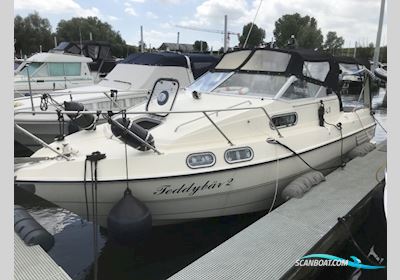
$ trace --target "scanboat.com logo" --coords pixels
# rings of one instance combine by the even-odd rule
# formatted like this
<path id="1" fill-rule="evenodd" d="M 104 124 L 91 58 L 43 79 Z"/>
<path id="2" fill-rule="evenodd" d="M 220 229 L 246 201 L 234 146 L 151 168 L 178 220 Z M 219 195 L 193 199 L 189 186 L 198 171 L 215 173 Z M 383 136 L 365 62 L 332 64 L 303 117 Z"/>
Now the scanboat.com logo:
<path id="1" fill-rule="evenodd" d="M 382 269 L 386 266 L 379 266 L 362 264 L 360 259 L 354 256 L 350 256 L 351 261 L 335 256 L 327 254 L 310 254 L 312 255 L 307 255 L 303 257 L 295 262 L 295 266 L 348 266 L 356 268 L 365 269 L 373 269 L 371 270 Z"/>

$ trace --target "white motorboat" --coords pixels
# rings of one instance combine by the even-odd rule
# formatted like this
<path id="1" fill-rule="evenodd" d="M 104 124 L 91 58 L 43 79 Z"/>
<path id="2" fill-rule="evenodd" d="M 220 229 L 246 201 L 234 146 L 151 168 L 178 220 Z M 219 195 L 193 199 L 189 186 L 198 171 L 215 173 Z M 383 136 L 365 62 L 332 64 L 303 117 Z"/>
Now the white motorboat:
<path id="1" fill-rule="evenodd" d="M 82 55 L 86 57 L 91 58 L 93 61 L 88 64 L 90 70 L 96 82 L 101 78 L 105 77 L 116 65 L 117 61 L 112 54 L 112 46 L 108 42 L 100 41 L 82 41 L 78 42 L 61 42 L 56 48 L 49 50 L 49 52 L 56 53 L 69 54 Z"/>
<path id="2" fill-rule="evenodd" d="M 145 101 L 157 81 L 162 78 L 172 78 L 176 79 L 180 87 L 185 87 L 192 83 L 194 79 L 201 75 L 216 64 L 218 58 L 209 55 L 191 54 L 185 55 L 167 52 L 145 53 L 133 54 L 123 61 L 116 65 L 110 73 L 96 85 L 57 91 L 52 93 L 31 97 L 18 98 L 14 100 L 15 123 L 48 143 L 53 142 L 56 136 L 62 134 L 69 134 L 76 131 L 76 127 L 71 128 L 71 125 L 66 118 L 66 122 L 59 122 L 58 115 L 21 114 L 21 112 L 33 111 L 38 112 L 43 110 L 48 111 L 63 110 L 65 101 L 75 101 L 83 104 L 87 110 L 119 110 L 131 107 Z M 15 129 L 14 137 L 17 142 L 33 151 L 37 150 L 41 146 L 19 129 Z"/>
<path id="3" fill-rule="evenodd" d="M 245 213 L 269 209 L 288 182 L 311 169 L 304 162 L 317 169 L 333 167 L 339 165 L 343 155 L 355 147 L 370 140 L 374 136 L 375 122 L 371 115 L 369 85 L 366 81 L 361 101 L 363 106 L 351 108 L 342 105 L 338 84 L 339 64 L 329 55 L 302 50 L 256 49 L 237 51 L 225 54 L 215 68 L 178 93 L 174 80 L 159 81 L 154 88 L 147 103 L 135 107 L 122 114 L 114 115 L 107 124 L 98 125 L 97 129 L 77 132 L 36 152 L 31 159 L 38 161 L 19 166 L 15 173 L 16 186 L 33 185 L 37 195 L 85 217 L 88 210 L 91 214 L 93 199 L 89 192 L 85 199 L 84 180 L 91 181 L 91 176 L 85 172 L 86 158 L 97 150 L 106 157 L 97 162 L 97 211 L 100 224 L 105 226 L 110 210 L 121 198 L 128 187 L 136 199 L 144 203 L 151 213 L 153 226 L 203 218 Z"/>
<path id="4" fill-rule="evenodd" d="M 89 68 L 88 63 L 92 62 L 92 59 L 79 55 L 52 53 L 37 53 L 30 57 L 19 65 L 19 67 L 15 70 L 14 83 L 14 97 L 21 97 L 29 95 L 32 93 L 33 95 L 41 93 L 50 92 L 56 90 L 71 88 L 86 86 L 95 84 Z"/>

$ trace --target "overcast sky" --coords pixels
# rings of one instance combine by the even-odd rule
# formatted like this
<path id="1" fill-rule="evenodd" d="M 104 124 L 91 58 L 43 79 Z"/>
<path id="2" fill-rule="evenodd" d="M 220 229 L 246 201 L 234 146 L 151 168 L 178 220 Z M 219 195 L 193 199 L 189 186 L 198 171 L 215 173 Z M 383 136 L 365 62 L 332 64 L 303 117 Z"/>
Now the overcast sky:
<path id="1" fill-rule="evenodd" d="M 68 19 L 78 16 L 96 16 L 112 25 L 115 31 L 119 31 L 127 43 L 137 45 L 140 38 L 140 25 L 144 26 L 144 40 L 147 45 L 158 48 L 162 42 L 176 42 L 177 32 L 180 31 L 180 43 L 192 43 L 196 40 L 206 40 L 215 50 L 223 46 L 223 35 L 182 29 L 174 25 L 182 25 L 215 30 L 223 30 L 223 15 L 228 14 L 228 30 L 234 32 L 241 33 L 243 25 L 253 20 L 260 0 L 120 0 L 14 0 L 15 15 L 25 16 L 35 10 L 42 16 L 49 19 L 54 31 L 60 19 Z M 329 31 L 335 31 L 345 39 L 345 47 L 354 46 L 355 40 L 365 46 L 369 42 L 375 43 L 379 16 L 380 0 L 264 0 L 255 23 L 266 30 L 266 41 L 271 41 L 275 21 L 284 14 L 298 13 L 315 17 L 324 35 Z M 382 43 L 386 45 L 387 29 L 385 16 L 383 31 Z M 230 42 L 231 47 L 237 44 L 237 37 L 233 35 Z"/>

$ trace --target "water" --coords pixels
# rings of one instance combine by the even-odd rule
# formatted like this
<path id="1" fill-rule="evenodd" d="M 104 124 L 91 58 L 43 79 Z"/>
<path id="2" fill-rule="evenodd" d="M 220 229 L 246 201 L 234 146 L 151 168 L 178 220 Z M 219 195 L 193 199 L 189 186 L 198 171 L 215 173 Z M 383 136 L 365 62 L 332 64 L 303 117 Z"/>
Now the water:
<path id="1" fill-rule="evenodd" d="M 254 213 L 243 215 L 207 219 L 195 222 L 153 228 L 152 232 L 146 240 L 134 247 L 120 247 L 107 240 L 106 231 L 97 231 L 99 243 L 99 279 L 166 279 L 263 216 L 266 213 Z M 86 221 L 70 211 L 63 209 L 35 196 L 16 190 L 14 203 L 24 206 L 55 238 L 55 246 L 49 251 L 49 255 L 75 280 L 93 280 L 92 266 L 93 262 L 93 236 L 92 223 Z M 384 92 L 382 89 L 373 100 L 373 107 L 376 112 L 375 118 L 385 127 L 387 119 L 386 110 L 379 107 L 384 96 Z M 380 142 L 386 139 L 386 134 L 378 124 L 373 141 Z"/>

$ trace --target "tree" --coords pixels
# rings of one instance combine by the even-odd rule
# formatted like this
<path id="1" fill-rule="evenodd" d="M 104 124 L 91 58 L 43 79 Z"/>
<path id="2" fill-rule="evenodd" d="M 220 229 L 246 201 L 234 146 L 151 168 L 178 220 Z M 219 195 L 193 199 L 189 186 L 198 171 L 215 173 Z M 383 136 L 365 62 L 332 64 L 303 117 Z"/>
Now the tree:
<path id="1" fill-rule="evenodd" d="M 201 51 L 205 52 L 209 50 L 209 48 L 207 42 L 203 41 L 196 40 L 194 43 L 194 50 L 197 51 Z"/>
<path id="2" fill-rule="evenodd" d="M 114 31 L 111 25 L 106 22 L 103 22 L 96 17 L 90 17 L 86 18 L 80 17 L 76 17 L 69 20 L 62 20 L 58 23 L 57 30 L 57 37 L 59 41 L 73 41 L 88 40 L 90 37 L 90 32 L 94 40 L 99 41 L 105 41 L 109 42 L 112 46 L 112 51 L 113 55 L 118 56 L 124 56 L 125 54 L 123 50 L 125 48 L 126 52 L 126 42 L 122 38 L 118 31 Z"/>
<path id="3" fill-rule="evenodd" d="M 284 15 L 275 22 L 275 28 L 273 32 L 278 47 L 286 47 L 291 35 L 294 35 L 297 41 L 299 47 L 304 48 L 311 48 L 313 49 L 322 47 L 323 37 L 322 32 L 317 26 L 317 20 L 313 17 L 306 16 L 302 17 L 300 14 L 296 13 L 294 14 L 288 14 Z"/>
<path id="4" fill-rule="evenodd" d="M 24 18 L 18 15 L 14 19 L 14 30 L 15 48 L 16 54 L 22 53 L 28 55 L 39 51 L 41 45 L 44 52 L 54 47 L 53 42 L 53 35 L 51 31 L 51 26 L 48 19 L 42 18 L 39 15 L 36 11 Z"/>
<path id="5" fill-rule="evenodd" d="M 242 34 L 239 38 L 239 40 L 240 46 L 248 48 L 253 48 L 258 46 L 262 44 L 265 37 L 265 30 L 261 28 L 260 28 L 255 24 L 254 24 L 245 46 L 244 45 L 245 42 L 251 27 L 252 23 L 249 23 L 244 26 L 243 27 Z"/>
<path id="6" fill-rule="evenodd" d="M 330 31 L 329 31 L 326 36 L 326 39 L 324 43 L 323 48 L 328 51 L 332 54 L 335 54 L 335 51 L 339 49 L 343 46 L 344 42 L 344 40 L 342 37 L 338 37 L 336 32 Z"/>

